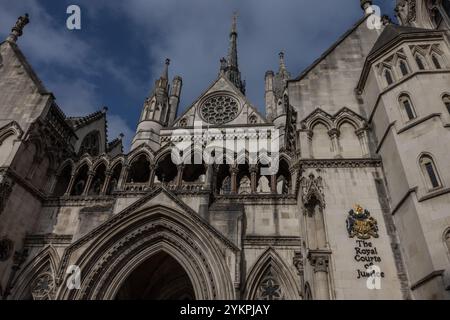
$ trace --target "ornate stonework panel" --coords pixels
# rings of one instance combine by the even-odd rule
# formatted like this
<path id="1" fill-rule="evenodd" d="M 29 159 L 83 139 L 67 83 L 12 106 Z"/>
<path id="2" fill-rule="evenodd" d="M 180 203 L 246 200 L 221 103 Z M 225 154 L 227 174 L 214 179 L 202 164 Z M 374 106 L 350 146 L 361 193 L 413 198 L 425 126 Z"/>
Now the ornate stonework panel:
<path id="1" fill-rule="evenodd" d="M 203 120 L 211 124 L 224 124 L 229 122 L 235 119 L 238 115 L 240 110 L 240 106 L 239 102 L 235 98 L 230 95 L 224 94 L 218 94 L 220 95 L 215 95 L 208 98 L 204 101 L 199 110 L 201 116 Z"/>
<path id="2" fill-rule="evenodd" d="M 258 300 L 283 300 L 284 296 L 281 286 L 273 271 L 271 267 L 269 267 L 266 272 L 261 281 L 259 286 L 258 291 L 256 298 Z"/>
<path id="3" fill-rule="evenodd" d="M 46 271 L 38 276 L 33 282 L 31 286 L 31 293 L 34 300 L 52 300 L 54 296 L 55 286 L 55 280 L 53 275 L 50 271 Z"/>

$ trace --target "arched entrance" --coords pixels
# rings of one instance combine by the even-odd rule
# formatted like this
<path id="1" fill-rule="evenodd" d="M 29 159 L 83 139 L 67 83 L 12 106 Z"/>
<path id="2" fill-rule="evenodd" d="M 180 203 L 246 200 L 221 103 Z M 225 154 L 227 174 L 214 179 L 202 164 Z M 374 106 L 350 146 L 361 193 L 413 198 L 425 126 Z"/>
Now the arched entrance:
<path id="1" fill-rule="evenodd" d="M 132 272 L 123 283 L 116 296 L 116 300 L 195 300 L 194 288 L 188 275 L 182 266 L 171 256 L 165 252 L 161 251 L 147 259 Z"/>

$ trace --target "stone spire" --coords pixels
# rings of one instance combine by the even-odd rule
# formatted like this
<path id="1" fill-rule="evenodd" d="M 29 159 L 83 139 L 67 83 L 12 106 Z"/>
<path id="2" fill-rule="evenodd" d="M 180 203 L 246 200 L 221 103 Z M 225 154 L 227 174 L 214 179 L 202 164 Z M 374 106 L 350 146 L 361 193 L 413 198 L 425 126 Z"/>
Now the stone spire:
<path id="1" fill-rule="evenodd" d="M 12 29 L 10 34 L 7 38 L 6 40 L 10 42 L 14 42 L 14 44 L 21 35 L 22 37 L 24 27 L 29 23 L 29 16 L 27 13 L 23 16 L 18 17 L 18 18 L 15 25 Z"/>
<path id="2" fill-rule="evenodd" d="M 282 50 L 279 54 L 279 71 L 278 73 L 283 80 L 288 80 L 290 79 L 290 75 L 288 71 L 287 70 L 284 58 L 284 53 Z"/>
<path id="3" fill-rule="evenodd" d="M 243 81 L 241 81 L 241 74 L 239 70 L 238 64 L 237 41 L 238 34 L 237 33 L 237 13 L 234 13 L 232 23 L 230 35 L 230 39 L 228 55 L 226 61 L 226 67 L 224 68 L 223 60 L 221 60 L 221 73 L 224 73 L 227 77 L 241 92 L 245 94 L 245 85 Z"/>

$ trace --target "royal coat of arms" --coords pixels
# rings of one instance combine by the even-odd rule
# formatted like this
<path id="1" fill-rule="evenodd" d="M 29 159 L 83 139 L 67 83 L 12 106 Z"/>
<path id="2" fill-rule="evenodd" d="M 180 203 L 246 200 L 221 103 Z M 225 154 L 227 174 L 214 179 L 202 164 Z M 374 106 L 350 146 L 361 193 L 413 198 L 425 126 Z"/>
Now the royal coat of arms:
<path id="1" fill-rule="evenodd" d="M 370 237 L 378 238 L 378 227 L 376 219 L 370 216 L 370 212 L 359 205 L 355 205 L 354 209 L 350 210 L 346 222 L 347 230 L 350 238 L 356 237 L 360 239 L 366 240 L 372 238 Z"/>

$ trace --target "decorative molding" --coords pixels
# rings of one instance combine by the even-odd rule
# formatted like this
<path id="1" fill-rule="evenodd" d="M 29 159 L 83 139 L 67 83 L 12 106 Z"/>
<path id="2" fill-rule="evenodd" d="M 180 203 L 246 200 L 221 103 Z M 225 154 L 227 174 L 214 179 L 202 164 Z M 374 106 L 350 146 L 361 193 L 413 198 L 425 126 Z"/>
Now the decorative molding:
<path id="1" fill-rule="evenodd" d="M 308 177 L 301 177 L 300 182 L 304 214 L 307 214 L 307 208 L 309 204 L 312 204 L 311 201 L 317 201 L 321 209 L 325 209 L 325 200 L 323 190 L 323 185 L 322 178 L 319 176 L 316 177 L 313 173 L 309 173 Z"/>
<path id="2" fill-rule="evenodd" d="M 299 160 L 297 164 L 303 168 L 352 168 L 373 167 L 381 167 L 382 163 L 381 159 L 369 158 L 363 158 L 359 159 L 309 159 Z"/>
<path id="3" fill-rule="evenodd" d="M 314 273 L 320 272 L 324 272 L 328 273 L 328 268 L 330 260 L 331 255 L 331 251 L 327 250 L 309 250 L 308 255 L 308 260 L 309 260 L 312 267 L 313 267 Z"/>
<path id="4" fill-rule="evenodd" d="M 24 246 L 26 247 L 30 247 L 37 246 L 39 247 L 47 245 L 69 245 L 74 237 L 71 235 L 47 234 L 43 234 L 41 235 L 37 234 L 35 235 L 29 235 L 25 237 Z"/>
<path id="5" fill-rule="evenodd" d="M 437 277 L 441 276 L 444 274 L 444 270 L 435 270 L 416 282 L 410 286 L 410 288 L 412 291 L 420 287 L 421 286 Z"/>
<path id="6" fill-rule="evenodd" d="M 246 235 L 243 240 L 243 246 L 263 246 L 267 247 L 267 246 L 271 247 L 282 246 L 292 246 L 301 247 L 302 238 L 294 236 L 268 236 Z"/>
<path id="7" fill-rule="evenodd" d="M 301 276 L 303 276 L 304 272 L 304 257 L 301 251 L 296 251 L 294 256 L 293 259 L 293 264 L 297 270 L 298 274 Z"/>

